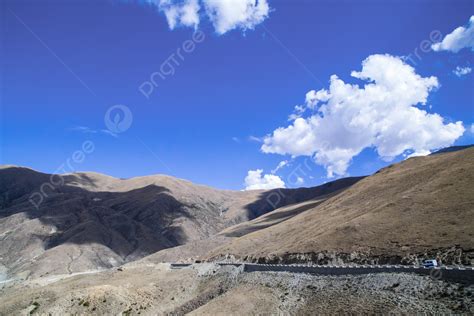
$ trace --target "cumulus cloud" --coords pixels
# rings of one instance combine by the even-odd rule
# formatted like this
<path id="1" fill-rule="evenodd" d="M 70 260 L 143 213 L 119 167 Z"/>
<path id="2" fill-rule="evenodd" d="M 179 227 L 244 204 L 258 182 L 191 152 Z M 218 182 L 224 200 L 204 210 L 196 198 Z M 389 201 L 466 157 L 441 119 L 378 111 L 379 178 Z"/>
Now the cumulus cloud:
<path id="1" fill-rule="evenodd" d="M 159 9 L 165 14 L 169 27 L 173 30 L 178 26 L 183 26 L 192 27 L 196 29 L 198 26 L 200 21 L 199 14 L 200 6 L 197 0 L 187 0 L 181 3 L 171 0 L 161 0 L 158 5 Z M 156 0 L 151 2 L 156 3 Z"/>
<path id="2" fill-rule="evenodd" d="M 345 174 L 353 157 L 357 155 L 365 148 L 374 147 L 380 157 L 387 161 L 409 150 L 415 153 L 425 154 L 433 149 L 449 146 L 465 132 L 462 122 L 446 123 L 440 115 L 427 112 L 418 106 L 426 104 L 429 93 L 440 85 L 436 77 L 420 77 L 413 68 L 398 57 L 387 55 L 372 55 L 362 62 L 362 70 L 351 72 L 352 77 L 365 81 L 363 86 L 346 83 L 335 75 L 331 76 L 329 89 L 309 92 L 306 96 L 306 107 L 312 109 L 309 115 L 295 119 L 291 125 L 278 128 L 265 138 L 261 150 L 265 153 L 288 154 L 294 156 L 312 156 L 316 163 L 325 167 L 328 177 Z"/>
<path id="3" fill-rule="evenodd" d="M 306 100 L 305 98 L 306 105 L 308 108 L 313 109 L 316 107 L 319 102 L 326 102 L 329 98 L 329 94 L 327 90 L 323 89 L 318 91 L 313 90 L 309 91 L 306 95 Z"/>
<path id="4" fill-rule="evenodd" d="M 309 110 L 313 110 L 317 107 L 318 103 L 327 101 L 329 97 L 328 91 L 324 89 L 318 91 L 312 90 L 310 90 L 306 95 L 305 101 L 305 105 L 299 105 L 295 106 L 294 111 L 294 113 L 290 114 L 289 119 L 289 121 L 293 121 L 303 116 L 304 113 L 309 109 Z"/>
<path id="5" fill-rule="evenodd" d="M 209 19 L 213 25 L 215 30 L 219 34 L 223 34 L 234 29 L 248 30 L 263 22 L 268 17 L 270 9 L 267 0 L 147 0 L 147 2 L 158 7 L 165 15 L 171 30 L 181 26 L 197 28 L 202 17 Z"/>
<path id="6" fill-rule="evenodd" d="M 431 48 L 435 51 L 450 51 L 454 53 L 458 52 L 464 48 L 469 48 L 474 52 L 474 16 L 471 16 L 467 26 L 461 26 L 455 29 L 454 31 L 447 35 L 445 37 L 441 42 L 433 44 Z"/>
<path id="7" fill-rule="evenodd" d="M 261 189 L 266 190 L 278 188 L 285 188 L 285 184 L 283 180 L 279 176 L 268 174 L 262 175 L 263 171 L 261 168 L 256 170 L 249 170 L 247 175 L 245 179 L 245 190 L 259 190 Z"/>
<path id="8" fill-rule="evenodd" d="M 266 0 L 202 0 L 206 9 L 206 12 L 213 24 L 217 33 L 223 34 L 230 30 L 238 28 L 243 30 L 252 29 L 257 25 L 264 21 L 268 17 L 269 11 L 269 6 Z"/>
<path id="9" fill-rule="evenodd" d="M 463 67 L 457 66 L 455 70 L 453 70 L 453 72 L 456 76 L 460 77 L 468 74 L 471 73 L 472 69 L 471 67 Z"/>

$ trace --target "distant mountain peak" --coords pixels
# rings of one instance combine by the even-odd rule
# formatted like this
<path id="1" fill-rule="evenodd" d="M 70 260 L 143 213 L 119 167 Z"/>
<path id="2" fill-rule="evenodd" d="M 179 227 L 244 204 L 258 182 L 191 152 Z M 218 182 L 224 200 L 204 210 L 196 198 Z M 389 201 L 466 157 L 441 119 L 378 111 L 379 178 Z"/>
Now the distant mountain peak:
<path id="1" fill-rule="evenodd" d="M 467 145 L 453 146 L 447 147 L 439 150 L 432 153 L 430 154 L 432 155 L 444 153 L 453 152 L 470 148 L 474 146 L 474 144 L 470 144 L 472 145 Z"/>

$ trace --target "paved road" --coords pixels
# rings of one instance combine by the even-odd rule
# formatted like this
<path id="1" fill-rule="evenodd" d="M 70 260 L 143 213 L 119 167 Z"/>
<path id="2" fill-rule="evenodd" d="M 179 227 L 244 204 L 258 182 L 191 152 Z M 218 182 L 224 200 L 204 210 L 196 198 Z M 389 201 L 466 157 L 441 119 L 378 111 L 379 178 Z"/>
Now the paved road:
<path id="1" fill-rule="evenodd" d="M 339 266 L 305 265 L 264 264 L 242 263 L 230 263 L 218 262 L 216 263 L 223 266 L 227 265 L 238 266 L 244 265 L 244 272 L 251 272 L 262 271 L 279 272 L 306 273 L 320 275 L 357 275 L 379 273 L 413 273 L 431 276 L 432 278 L 467 284 L 469 285 L 474 284 L 474 268 L 470 267 L 442 267 L 430 269 L 421 267 L 397 265 L 355 266 Z M 184 268 L 192 264 L 176 264 L 172 263 L 171 268 Z"/>

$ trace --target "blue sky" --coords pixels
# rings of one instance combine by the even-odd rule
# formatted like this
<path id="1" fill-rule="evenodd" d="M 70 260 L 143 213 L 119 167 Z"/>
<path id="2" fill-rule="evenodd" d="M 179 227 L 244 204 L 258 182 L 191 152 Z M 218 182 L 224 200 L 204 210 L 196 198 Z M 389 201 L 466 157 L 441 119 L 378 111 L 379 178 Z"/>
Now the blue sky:
<path id="1" fill-rule="evenodd" d="M 1 4 L 1 75 L 0 163 L 31 167 L 42 172 L 55 172 L 59 168 L 99 172 L 122 178 L 161 173 L 224 189 L 243 189 L 250 170 L 264 170 L 251 174 L 256 184 L 272 181 L 278 177 L 290 187 L 298 185 L 311 186 L 328 181 L 328 167 L 338 171 L 333 177 L 369 174 L 390 163 L 404 159 L 403 154 L 388 159 L 376 151 L 391 152 L 393 148 L 382 149 L 382 145 L 362 145 L 363 150 L 352 156 L 347 166 L 320 144 L 312 144 L 301 150 L 274 138 L 274 130 L 295 124 L 287 119 L 297 105 L 304 105 L 307 92 L 328 89 L 330 77 L 335 74 L 346 83 L 362 85 L 369 82 L 351 76 L 352 71 L 361 72 L 363 61 L 373 55 L 393 57 L 394 67 L 400 66 L 398 56 L 412 56 L 412 60 L 404 60 L 420 78 L 436 77 L 437 83 L 426 83 L 415 98 L 429 90 L 425 105 L 412 105 L 443 117 L 442 126 L 432 127 L 430 121 L 423 121 L 417 129 L 406 129 L 410 139 L 432 131 L 434 140 L 446 134 L 447 124 L 452 124 L 449 137 L 442 143 L 429 139 L 403 152 L 407 154 L 447 143 L 474 144 L 472 127 L 474 114 L 473 73 L 460 74 L 474 65 L 474 54 L 471 47 L 458 49 L 448 42 L 434 50 L 422 51 L 420 45 L 438 30 L 442 40 L 460 26 L 468 27 L 469 19 L 474 13 L 474 3 L 470 1 L 298 1 L 267 0 L 269 11 L 262 16 L 256 15 L 239 24 L 222 24 L 233 17 L 207 16 L 202 2 L 198 26 L 195 19 L 175 19 L 176 24 L 172 30 L 165 15 L 174 4 L 166 7 L 142 2 L 118 1 L 7 1 Z M 182 55 L 172 75 L 157 76 L 157 86 L 147 98 L 139 89 L 179 47 Z M 111 131 L 103 121 L 107 110 L 116 105 L 125 105 L 133 115 L 124 131 Z M 71 160 L 89 139 L 95 148 L 77 163 Z M 183 42 L 192 40 L 196 31 L 203 33 L 202 41 L 194 41 L 194 50 L 183 53 Z M 338 141 L 344 140 L 345 152 L 355 149 L 350 134 L 340 134 Z M 291 180 L 298 165 L 307 166 L 298 183 Z M 401 146 L 385 134 L 384 146 Z M 308 134 L 320 140 L 320 130 L 310 128 Z M 384 67 L 386 61 L 373 59 L 368 64 Z M 460 120 L 464 129 L 461 136 L 453 126 Z M 261 146 L 266 136 L 270 149 L 265 153 Z M 291 162 L 271 175 L 281 161 Z M 305 113 L 302 119 L 309 123 L 312 114 Z M 335 111 L 332 126 L 339 122 Z"/>

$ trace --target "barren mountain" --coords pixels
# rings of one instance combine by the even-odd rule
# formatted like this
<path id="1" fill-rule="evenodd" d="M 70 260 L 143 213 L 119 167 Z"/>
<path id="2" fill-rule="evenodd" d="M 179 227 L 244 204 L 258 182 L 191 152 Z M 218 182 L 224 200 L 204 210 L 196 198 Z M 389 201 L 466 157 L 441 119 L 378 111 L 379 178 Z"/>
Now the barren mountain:
<path id="1" fill-rule="evenodd" d="M 418 258 L 436 257 L 445 263 L 455 263 L 474 264 L 474 147 L 458 151 L 442 153 L 425 157 L 415 157 L 382 169 L 375 174 L 360 181 L 341 193 L 285 221 L 264 229 L 249 233 L 211 251 L 207 258 L 218 258 L 229 254 L 241 259 L 273 262 L 278 261 L 310 261 L 324 263 L 334 260 L 365 263 L 375 262 L 412 263 Z M 282 210 L 276 210 L 254 221 L 254 223 L 276 215 Z M 240 227 L 245 227 L 248 223 L 225 230 L 234 233 Z M 300 207 L 308 206 L 307 202 Z"/>
<path id="2" fill-rule="evenodd" d="M 0 214 L 0 314 L 59 313 L 172 314 L 265 313 L 336 314 L 348 309 L 357 313 L 472 313 L 472 285 L 467 287 L 413 274 L 389 273 L 354 276 L 315 276 L 299 274 L 267 272 L 244 273 L 241 268 L 205 263 L 177 271 L 157 262 L 204 258 L 212 260 L 232 256 L 239 260 L 267 262 L 305 262 L 411 263 L 421 258 L 436 257 L 444 263 L 473 264 L 474 235 L 474 147 L 453 152 L 449 150 L 432 156 L 411 158 L 383 169 L 370 177 L 342 179 L 314 188 L 243 192 L 222 191 L 161 175 L 124 180 L 93 173 L 77 173 L 52 177 L 26 168 L 4 167 L 0 169 L 0 191 L 2 195 Z M 29 200 L 31 195 L 42 190 L 46 193 L 37 209 Z M 97 270 L 122 264 L 120 268 Z M 44 183 L 55 184 L 45 188 Z"/>
<path id="3" fill-rule="evenodd" d="M 370 177 L 340 179 L 315 188 L 285 189 L 246 192 L 218 190 L 171 177 L 159 175 L 126 179 L 119 179 L 95 173 L 78 173 L 54 176 L 19 167 L 5 166 L 0 169 L 0 279 L 13 275 L 24 277 L 76 272 L 106 268 L 143 258 L 143 262 L 166 262 L 182 260 L 213 259 L 231 255 L 239 259 L 267 261 L 313 261 L 323 263 L 331 261 L 412 263 L 418 258 L 436 256 L 444 262 L 471 263 L 474 249 L 474 188 L 474 147 L 462 150 L 409 159 L 383 169 Z"/>
<path id="4" fill-rule="evenodd" d="M 350 177 L 337 180 L 312 188 L 302 188 L 294 190 L 288 189 L 280 189 L 263 192 L 264 199 L 261 199 L 251 204 L 255 209 L 260 210 L 271 205 L 283 205 L 274 211 L 260 216 L 252 220 L 247 220 L 223 230 L 217 234 L 205 239 L 191 241 L 183 245 L 165 249 L 144 258 L 143 261 L 152 263 L 181 261 L 192 262 L 197 259 L 202 259 L 210 251 L 217 247 L 228 243 L 233 239 L 242 236 L 251 232 L 263 229 L 284 221 L 326 200 L 326 199 L 339 193 L 362 179 L 364 177 Z"/>
<path id="5" fill-rule="evenodd" d="M 193 245 L 206 240 L 229 226 L 253 219 L 278 207 L 311 199 L 339 190 L 356 182 L 360 178 L 353 178 L 314 188 L 286 189 L 271 191 L 223 191 L 167 176 L 159 175 L 126 179 L 119 179 L 95 173 L 78 173 L 62 175 L 47 175 L 30 169 L 4 165 L 0 171 L 0 272 L 21 273 L 23 277 L 53 273 L 68 273 L 114 266 L 138 259 L 161 250 L 183 245 Z"/>

